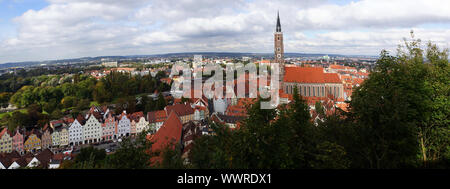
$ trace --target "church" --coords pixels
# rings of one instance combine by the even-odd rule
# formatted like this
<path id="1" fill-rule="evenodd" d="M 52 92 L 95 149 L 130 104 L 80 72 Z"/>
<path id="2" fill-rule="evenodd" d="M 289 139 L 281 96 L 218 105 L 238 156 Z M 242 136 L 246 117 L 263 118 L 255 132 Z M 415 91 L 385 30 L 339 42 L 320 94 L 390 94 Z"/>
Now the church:
<path id="1" fill-rule="evenodd" d="M 323 67 L 309 67 L 285 66 L 284 53 L 283 34 L 281 30 L 281 24 L 278 12 L 276 28 L 274 35 L 274 58 L 273 63 L 280 64 L 280 86 L 282 90 L 281 92 L 285 94 L 292 95 L 294 92 L 295 87 L 297 87 L 298 93 L 304 97 L 309 98 L 321 99 L 332 98 L 337 100 L 344 99 L 344 88 L 343 83 L 337 73 L 326 73 Z"/>

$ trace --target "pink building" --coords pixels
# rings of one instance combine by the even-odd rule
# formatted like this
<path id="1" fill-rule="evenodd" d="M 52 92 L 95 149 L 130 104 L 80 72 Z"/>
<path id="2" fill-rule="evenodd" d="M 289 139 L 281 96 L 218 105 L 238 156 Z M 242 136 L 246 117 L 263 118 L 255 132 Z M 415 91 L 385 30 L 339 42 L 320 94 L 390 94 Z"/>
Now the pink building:
<path id="1" fill-rule="evenodd" d="M 109 113 L 107 118 L 106 118 L 104 123 L 102 125 L 102 137 L 103 141 L 106 141 L 114 139 L 116 135 L 117 131 L 117 124 L 118 124 L 114 116 L 113 117 L 111 113 Z"/>
<path id="2" fill-rule="evenodd" d="M 12 140 L 13 142 L 13 150 L 17 151 L 18 153 L 23 154 L 24 152 L 24 148 L 23 144 L 24 142 L 24 138 L 22 134 L 20 133 L 19 129 L 17 129 L 15 135 L 14 135 Z"/>

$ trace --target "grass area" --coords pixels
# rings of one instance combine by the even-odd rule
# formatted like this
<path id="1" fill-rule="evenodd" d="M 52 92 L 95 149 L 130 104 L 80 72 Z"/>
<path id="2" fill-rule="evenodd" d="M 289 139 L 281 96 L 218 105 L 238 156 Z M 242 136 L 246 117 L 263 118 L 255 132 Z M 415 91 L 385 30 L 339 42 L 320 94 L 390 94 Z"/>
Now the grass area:
<path id="1" fill-rule="evenodd" d="M 27 113 L 27 109 L 19 109 L 21 110 L 17 110 L 9 112 L 0 113 L 0 118 L 1 120 L 4 116 L 8 115 L 12 116 L 13 112 L 20 111 L 22 113 Z"/>
<path id="2" fill-rule="evenodd" d="M 97 101 L 93 101 L 91 102 L 90 103 L 90 107 L 95 106 L 100 106 L 100 105 Z"/>

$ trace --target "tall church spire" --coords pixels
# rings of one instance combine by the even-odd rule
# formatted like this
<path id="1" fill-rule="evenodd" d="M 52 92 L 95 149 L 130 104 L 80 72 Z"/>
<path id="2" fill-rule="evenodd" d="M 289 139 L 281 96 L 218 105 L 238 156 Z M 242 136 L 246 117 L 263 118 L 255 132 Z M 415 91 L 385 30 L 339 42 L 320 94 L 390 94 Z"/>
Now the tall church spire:
<path id="1" fill-rule="evenodd" d="M 281 26 L 280 21 L 279 12 L 278 10 L 277 17 L 277 21 L 276 32 L 281 32 Z"/>
<path id="2" fill-rule="evenodd" d="M 275 55 L 274 59 L 274 63 L 278 63 L 279 65 L 280 72 L 279 73 L 279 80 L 281 89 L 284 89 L 284 76 L 285 72 L 284 67 L 284 51 L 283 38 L 283 34 L 281 31 L 281 26 L 280 21 L 279 12 L 278 10 L 277 16 L 277 20 L 276 31 L 274 34 L 274 51 Z"/>

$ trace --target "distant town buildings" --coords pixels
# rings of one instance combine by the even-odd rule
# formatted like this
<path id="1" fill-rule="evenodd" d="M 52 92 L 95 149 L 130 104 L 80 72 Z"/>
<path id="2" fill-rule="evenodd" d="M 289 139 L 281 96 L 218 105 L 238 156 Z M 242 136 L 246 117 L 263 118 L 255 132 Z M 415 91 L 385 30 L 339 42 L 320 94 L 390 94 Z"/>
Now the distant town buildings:
<path id="1" fill-rule="evenodd" d="M 102 64 L 101 65 L 105 67 L 118 67 L 118 62 L 116 61 L 112 62 L 102 62 Z"/>

